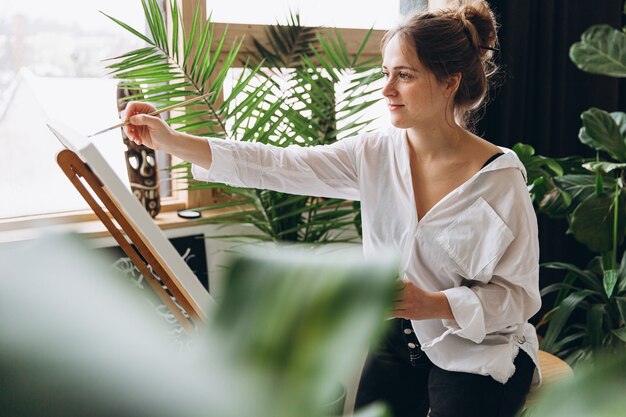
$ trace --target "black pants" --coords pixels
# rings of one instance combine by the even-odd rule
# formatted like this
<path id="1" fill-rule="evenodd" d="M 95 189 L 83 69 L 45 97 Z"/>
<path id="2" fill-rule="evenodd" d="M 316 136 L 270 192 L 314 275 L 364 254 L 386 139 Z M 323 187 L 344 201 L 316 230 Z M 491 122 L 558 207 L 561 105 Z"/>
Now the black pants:
<path id="1" fill-rule="evenodd" d="M 394 417 L 420 417 L 427 416 L 430 408 L 430 417 L 513 417 L 523 404 L 531 383 L 535 365 L 527 354 L 520 349 L 515 361 L 516 372 L 504 385 L 487 376 L 467 373 L 446 371 L 432 364 L 420 347 L 408 320 L 395 319 L 385 341 L 380 349 L 369 357 L 362 375 L 357 393 L 356 408 L 378 401 L 386 402 L 390 408 Z"/>

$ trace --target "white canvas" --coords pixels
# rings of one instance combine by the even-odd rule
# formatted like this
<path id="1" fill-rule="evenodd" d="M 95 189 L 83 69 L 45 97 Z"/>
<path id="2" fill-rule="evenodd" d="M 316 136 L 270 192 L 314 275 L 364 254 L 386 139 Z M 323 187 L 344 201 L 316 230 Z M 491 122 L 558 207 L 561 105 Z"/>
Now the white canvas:
<path id="1" fill-rule="evenodd" d="M 140 236 L 151 246 L 157 257 L 161 259 L 173 274 L 173 279 L 178 281 L 179 285 L 192 297 L 193 301 L 202 311 L 204 315 L 203 319 L 207 319 L 209 310 L 214 304 L 214 300 L 200 282 L 144 208 L 103 157 L 91 140 L 58 121 L 50 121 L 47 126 L 63 144 L 67 148 L 77 154 L 91 169 L 100 180 L 117 206 L 121 210 Z"/>

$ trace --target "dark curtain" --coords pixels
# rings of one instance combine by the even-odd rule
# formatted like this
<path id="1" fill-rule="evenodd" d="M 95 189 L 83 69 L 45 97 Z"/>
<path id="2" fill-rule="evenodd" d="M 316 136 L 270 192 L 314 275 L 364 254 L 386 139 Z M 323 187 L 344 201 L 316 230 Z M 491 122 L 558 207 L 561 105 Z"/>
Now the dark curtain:
<path id="1" fill-rule="evenodd" d="M 501 66 L 500 86 L 494 90 L 483 117 L 476 126 L 477 133 L 494 143 L 511 148 L 517 141 L 532 145 L 538 154 L 553 157 L 576 155 L 593 156 L 593 152 L 578 141 L 578 132 L 581 126 L 580 114 L 591 106 L 610 111 L 625 110 L 625 89 L 617 79 L 589 74 L 577 69 L 568 56 L 570 46 L 580 39 L 580 35 L 591 25 L 603 23 L 620 29 L 623 23 L 623 0 L 491 0 L 490 3 L 500 22 L 499 36 L 500 42 L 499 62 Z M 549 219 L 542 214 L 538 215 L 541 261 L 564 261 L 584 267 L 593 255 L 566 233 L 566 224 L 564 220 Z M 541 273 L 542 287 L 560 278 L 543 268 Z"/>
<path id="2" fill-rule="evenodd" d="M 500 55 L 498 60 L 502 66 L 501 87 L 496 89 L 493 100 L 487 106 L 485 115 L 478 127 L 483 134 L 497 143 L 511 146 L 520 141 L 533 145 L 539 154 L 557 157 L 578 154 L 589 154 L 588 149 L 578 141 L 577 137 L 580 126 L 580 113 L 593 105 L 611 111 L 620 110 L 619 81 L 614 78 L 589 74 L 577 69 L 568 56 L 570 46 L 580 39 L 580 35 L 591 25 L 603 23 L 617 28 L 622 26 L 623 0 L 491 0 L 491 4 L 499 20 Z"/>

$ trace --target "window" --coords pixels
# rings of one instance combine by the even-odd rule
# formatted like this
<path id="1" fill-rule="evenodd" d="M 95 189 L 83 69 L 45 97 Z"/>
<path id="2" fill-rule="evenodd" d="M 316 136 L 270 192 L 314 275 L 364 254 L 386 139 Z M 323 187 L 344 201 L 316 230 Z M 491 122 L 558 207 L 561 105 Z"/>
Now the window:
<path id="1" fill-rule="evenodd" d="M 32 0 L 25 2 L 0 2 L 0 202 L 0 220 L 36 214 L 48 214 L 87 209 L 87 205 L 65 177 L 56 164 L 53 156 L 62 148 L 44 124 L 48 118 L 60 119 L 86 135 L 118 122 L 116 103 L 116 81 L 107 76 L 105 59 L 119 55 L 142 46 L 142 42 L 99 12 L 100 10 L 138 29 L 145 27 L 141 0 L 57 0 L 53 2 L 42 0 Z M 312 26 L 330 26 L 367 29 L 371 27 L 385 29 L 394 25 L 399 17 L 399 0 L 388 2 L 373 0 L 334 2 L 323 0 L 315 2 L 276 0 L 262 2 L 243 0 L 239 2 L 210 1 L 206 4 L 213 21 L 268 24 L 285 21 L 289 11 L 299 11 L 302 24 Z M 96 144 L 123 180 L 128 181 L 123 153 L 124 149 L 119 130 L 97 137 Z M 164 181 L 165 174 L 161 173 L 161 197 L 169 195 L 169 181 Z M 375 113 L 386 115 L 383 101 Z M 159 159 L 160 168 L 169 164 Z M 196 207 L 205 204 L 192 202 Z"/>
<path id="2" fill-rule="evenodd" d="M 105 59 L 142 45 L 139 41 L 102 14 L 99 10 L 128 22 L 137 28 L 143 28 L 143 12 L 139 1 L 118 0 L 96 1 L 66 0 L 30 0 L 26 2 L 0 2 L 0 201 L 0 218 L 86 209 L 86 204 L 64 176 L 53 158 L 61 146 L 45 125 L 47 118 L 58 118 L 87 135 L 117 122 L 116 95 L 116 81 L 106 77 Z M 97 145 L 123 179 L 127 178 L 120 132 L 112 132 L 98 138 Z"/>
<path id="3" fill-rule="evenodd" d="M 216 22 L 249 24 L 258 25 L 285 23 L 290 12 L 299 12 L 301 24 L 305 26 L 321 26 L 351 29 L 388 29 L 395 26 L 401 18 L 399 0 L 388 1 L 372 0 L 349 0 L 340 2 L 329 0 L 319 0 L 315 2 L 299 0 L 270 0 L 262 2 L 251 0 L 242 0 L 236 3 L 236 7 L 227 2 L 207 0 L 206 4 L 207 14 L 211 13 L 211 19 Z M 382 128 L 389 125 L 389 118 L 385 102 L 381 100 L 361 115 L 365 118 L 376 118 L 375 122 L 371 124 L 370 128 Z M 246 37 L 265 38 L 265 34 L 259 31 L 258 26 L 252 26 L 246 33 Z M 241 70 L 235 69 L 231 71 L 231 79 L 226 82 L 225 87 L 227 95 Z M 335 86 L 335 95 L 340 99 L 349 79 L 347 79 Z M 385 81 L 381 78 L 376 85 L 381 90 Z M 376 94 L 380 97 L 380 93 L 374 93 L 369 99 L 375 98 Z M 332 13 L 327 12 L 332 9 Z M 253 48 L 251 44 L 247 46 Z"/>
<path id="4" fill-rule="evenodd" d="M 347 0 L 343 1 L 329 0 L 267 0 L 261 2 L 257 0 L 240 0 L 234 3 L 216 0 L 206 0 L 207 12 L 212 12 L 212 20 L 218 22 L 262 24 L 273 24 L 277 22 L 283 23 L 291 11 L 299 12 L 302 24 L 306 26 L 319 26 L 368 29 L 372 27 L 376 29 L 388 29 L 392 27 L 399 21 L 400 0 Z"/>

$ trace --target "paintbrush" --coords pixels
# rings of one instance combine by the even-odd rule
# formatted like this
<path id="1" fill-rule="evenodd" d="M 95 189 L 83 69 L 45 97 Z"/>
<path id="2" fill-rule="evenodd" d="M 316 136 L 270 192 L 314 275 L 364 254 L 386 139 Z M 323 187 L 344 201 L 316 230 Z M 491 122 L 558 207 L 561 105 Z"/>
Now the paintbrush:
<path id="1" fill-rule="evenodd" d="M 150 113 L 146 114 L 150 116 L 154 116 L 167 111 L 195 102 L 207 97 L 211 96 L 215 94 L 214 92 L 210 92 L 205 94 L 198 96 L 192 98 L 160 109 L 158 109 Z M 123 122 L 86 136 L 89 137 L 93 137 L 101 134 L 124 126 L 130 124 L 130 122 Z"/>

